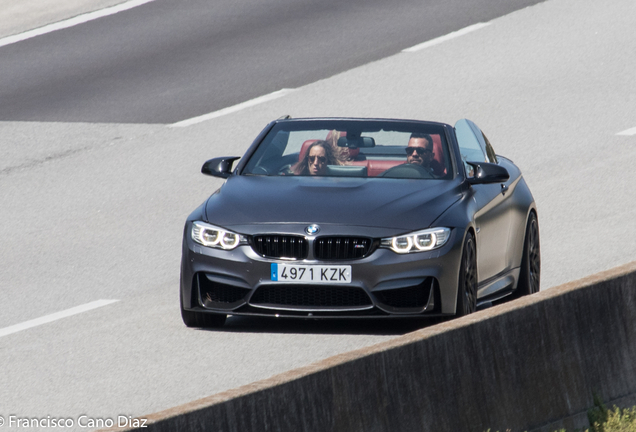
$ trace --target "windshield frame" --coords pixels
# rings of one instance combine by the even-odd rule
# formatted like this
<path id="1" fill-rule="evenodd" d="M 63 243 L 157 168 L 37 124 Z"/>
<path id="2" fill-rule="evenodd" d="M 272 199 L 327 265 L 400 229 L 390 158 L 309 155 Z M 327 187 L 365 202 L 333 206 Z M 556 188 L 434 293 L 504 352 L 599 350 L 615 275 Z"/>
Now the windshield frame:
<path id="1" fill-rule="evenodd" d="M 338 118 L 302 118 L 300 119 L 285 119 L 274 121 L 266 127 L 245 154 L 237 166 L 235 173 L 241 175 L 274 175 L 254 173 L 252 169 L 263 159 L 266 151 L 272 151 L 271 146 L 275 136 L 281 132 L 286 133 L 315 130 L 319 131 L 328 130 L 349 131 L 353 130 L 369 133 L 377 132 L 381 130 L 395 132 L 421 132 L 439 136 L 444 150 L 444 160 L 447 173 L 443 176 L 443 180 L 454 179 L 458 173 L 456 167 L 454 142 L 449 135 L 449 131 L 452 127 L 443 123 L 414 120 L 382 119 Z M 287 144 L 285 143 L 269 157 L 283 157 Z M 377 148 L 363 148 L 362 152 L 374 153 Z M 394 148 L 399 148 L 399 146 L 386 146 L 385 149 Z M 372 178 L 372 176 L 355 178 Z M 406 162 L 406 153 L 403 158 Z M 383 147 L 378 145 L 378 149 Z"/>

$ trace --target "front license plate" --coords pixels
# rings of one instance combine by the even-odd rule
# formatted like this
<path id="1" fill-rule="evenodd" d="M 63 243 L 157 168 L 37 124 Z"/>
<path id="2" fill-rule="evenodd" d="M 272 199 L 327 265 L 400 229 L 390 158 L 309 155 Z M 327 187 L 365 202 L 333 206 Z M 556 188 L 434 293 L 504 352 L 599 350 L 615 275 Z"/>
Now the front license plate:
<path id="1" fill-rule="evenodd" d="M 333 266 L 311 265 L 299 265 L 271 263 L 271 280 L 278 282 L 296 282 L 326 284 L 346 284 L 351 283 L 351 266 Z"/>

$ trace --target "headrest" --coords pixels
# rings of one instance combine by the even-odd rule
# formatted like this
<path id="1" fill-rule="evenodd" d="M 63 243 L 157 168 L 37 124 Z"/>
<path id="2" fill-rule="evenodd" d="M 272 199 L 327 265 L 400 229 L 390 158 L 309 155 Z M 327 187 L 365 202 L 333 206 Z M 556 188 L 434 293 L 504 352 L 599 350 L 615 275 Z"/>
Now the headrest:
<path id="1" fill-rule="evenodd" d="M 302 145 L 299 154 L 299 158 L 298 160 L 299 162 L 303 160 L 308 151 L 310 146 L 314 143 L 321 140 L 315 139 L 311 139 L 313 140 L 306 140 Z"/>

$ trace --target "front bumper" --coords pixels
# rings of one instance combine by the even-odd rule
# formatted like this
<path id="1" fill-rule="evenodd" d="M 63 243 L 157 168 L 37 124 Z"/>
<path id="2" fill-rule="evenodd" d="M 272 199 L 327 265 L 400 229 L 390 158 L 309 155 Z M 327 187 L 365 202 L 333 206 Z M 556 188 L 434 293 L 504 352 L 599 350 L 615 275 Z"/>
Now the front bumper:
<path id="1" fill-rule="evenodd" d="M 398 254 L 388 249 L 378 248 L 364 258 L 350 260 L 322 261 L 315 259 L 311 253 L 307 259 L 293 261 L 297 265 L 350 265 L 352 277 L 350 284 L 299 284 L 281 283 L 270 280 L 271 263 L 290 263 L 283 260 L 262 257 L 247 244 L 230 251 L 210 248 L 199 245 L 190 238 L 190 221 L 186 225 L 183 244 L 181 270 L 181 292 L 183 307 L 187 310 L 238 315 L 305 317 L 395 317 L 451 315 L 455 313 L 459 271 L 464 233 L 454 229 L 447 243 L 441 248 L 433 251 L 405 254 Z M 314 238 L 308 237 L 311 247 Z"/>

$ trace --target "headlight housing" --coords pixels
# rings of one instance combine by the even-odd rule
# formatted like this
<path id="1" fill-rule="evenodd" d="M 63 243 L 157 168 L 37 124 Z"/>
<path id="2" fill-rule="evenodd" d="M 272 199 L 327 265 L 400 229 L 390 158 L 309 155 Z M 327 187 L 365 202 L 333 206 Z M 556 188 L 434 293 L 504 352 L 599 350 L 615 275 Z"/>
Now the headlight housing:
<path id="1" fill-rule="evenodd" d="M 209 247 L 218 248 L 226 250 L 230 250 L 234 249 L 240 245 L 248 244 L 247 237 L 203 222 L 196 221 L 192 223 L 191 236 L 194 241 L 204 246 Z"/>
<path id="2" fill-rule="evenodd" d="M 433 228 L 414 232 L 398 236 L 381 239 L 380 247 L 385 247 L 390 249 L 397 253 L 407 253 L 428 251 L 442 247 L 449 239 L 451 230 L 448 228 Z"/>

